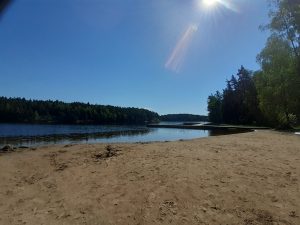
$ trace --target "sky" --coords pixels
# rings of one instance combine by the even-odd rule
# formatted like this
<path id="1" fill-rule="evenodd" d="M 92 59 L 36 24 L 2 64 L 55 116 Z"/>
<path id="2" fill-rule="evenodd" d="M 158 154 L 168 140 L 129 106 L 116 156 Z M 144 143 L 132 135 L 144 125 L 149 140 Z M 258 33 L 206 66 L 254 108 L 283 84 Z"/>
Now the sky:
<path id="1" fill-rule="evenodd" d="M 15 0 L 0 18 L 0 96 L 13 97 L 24 97 L 28 99 L 57 100 L 68 102 L 86 102 L 86 103 L 134 107 L 150 109 L 160 114 L 179 113 L 207 114 L 207 97 L 212 93 L 225 87 L 225 81 L 238 71 L 241 65 L 252 71 L 260 68 L 256 61 L 256 56 L 265 45 L 268 33 L 260 31 L 257 27 L 268 23 L 268 9 L 267 0 L 221 0 L 213 5 L 205 4 L 200 0 L 53 0 Z"/>

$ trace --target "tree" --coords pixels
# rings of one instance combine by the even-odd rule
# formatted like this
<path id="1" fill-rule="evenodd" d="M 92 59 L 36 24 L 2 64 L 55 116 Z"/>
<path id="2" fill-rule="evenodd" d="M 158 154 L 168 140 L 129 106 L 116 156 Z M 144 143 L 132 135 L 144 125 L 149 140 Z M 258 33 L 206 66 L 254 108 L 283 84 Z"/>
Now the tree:
<path id="1" fill-rule="evenodd" d="M 275 10 L 270 10 L 269 14 L 271 21 L 265 28 L 269 29 L 272 33 L 288 41 L 293 50 L 296 57 L 299 57 L 300 31 L 300 0 L 271 0 L 271 6 Z"/>
<path id="2" fill-rule="evenodd" d="M 10 98 L 0 97 L 0 122 L 11 122 L 34 123 L 49 123 L 72 124 L 142 124 L 146 122 L 156 121 L 160 118 L 158 114 L 145 109 L 116 107 L 112 106 L 94 105 L 75 102 L 73 103 L 66 103 L 58 101 L 45 101 L 29 100 L 18 98 Z"/>
<path id="3" fill-rule="evenodd" d="M 239 123 L 245 124 L 256 123 L 261 121 L 261 114 L 259 109 L 259 105 L 257 96 L 257 92 L 253 78 L 252 71 L 246 70 L 242 65 L 237 74 L 238 78 L 236 90 L 237 93 L 236 93 L 239 110 L 239 120 L 238 118 Z"/>
<path id="4" fill-rule="evenodd" d="M 259 108 L 259 104 L 257 94 L 257 92 L 253 78 L 252 72 L 248 70 L 241 66 L 236 76 L 232 75 L 230 80 L 226 81 L 227 85 L 222 94 L 218 91 L 216 94 L 208 96 L 208 103 L 209 121 L 219 123 L 246 124 L 255 124 L 263 122 Z"/>
<path id="5" fill-rule="evenodd" d="M 222 122 L 229 123 L 245 124 L 256 123 L 262 124 L 267 123 L 273 126 L 285 128 L 290 127 L 300 116 L 300 18 L 300 0 L 270 0 L 271 4 L 270 19 L 270 23 L 263 28 L 271 30 L 271 36 L 269 37 L 265 47 L 257 56 L 257 60 L 262 69 L 254 73 L 254 74 L 243 67 L 240 68 L 237 74 L 237 78 L 233 76 L 227 81 L 227 85 L 222 94 Z M 219 109 L 215 106 L 216 96 L 209 96 L 209 112 L 213 118 Z"/>
<path id="6" fill-rule="evenodd" d="M 289 126 L 290 122 L 290 116 L 294 114 L 299 116 L 300 77 L 297 75 L 296 70 L 297 66 L 292 47 L 288 40 L 274 34 L 268 39 L 266 46 L 258 56 L 257 59 L 261 66 L 261 71 L 257 72 L 255 78 L 260 103 L 260 107 L 266 118 L 268 118 L 269 122 L 274 125 L 276 124 L 282 126 Z"/>
<path id="7" fill-rule="evenodd" d="M 225 89 L 223 90 L 222 107 L 222 116 L 223 122 L 228 123 L 238 123 L 239 113 L 239 102 L 238 97 L 236 94 L 237 83 L 237 79 L 232 75 L 230 80 L 228 80 L 226 81 L 227 85 Z"/>
<path id="8" fill-rule="evenodd" d="M 271 124 L 284 127 L 289 127 L 292 123 L 291 119 L 300 118 L 300 104 L 299 100 L 300 88 L 300 8 L 300 0 L 272 0 L 271 3 L 272 10 L 270 12 L 270 23 L 265 27 L 271 31 L 271 35 L 267 42 L 266 46 L 257 57 L 257 59 L 261 66 L 261 70 L 256 73 L 255 78 L 260 104 L 260 108 L 265 116 Z"/>
<path id="9" fill-rule="evenodd" d="M 217 91 L 216 94 L 212 95 L 211 94 L 208 98 L 208 109 L 209 115 L 208 113 L 209 119 L 209 121 L 216 123 L 220 123 L 223 121 L 222 116 L 222 97 L 221 93 Z"/>

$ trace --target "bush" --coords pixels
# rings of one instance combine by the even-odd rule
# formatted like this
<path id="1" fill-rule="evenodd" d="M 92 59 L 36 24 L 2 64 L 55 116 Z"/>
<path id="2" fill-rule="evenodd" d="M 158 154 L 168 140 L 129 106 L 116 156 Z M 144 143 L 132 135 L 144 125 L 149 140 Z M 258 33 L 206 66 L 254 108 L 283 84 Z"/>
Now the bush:
<path id="1" fill-rule="evenodd" d="M 288 116 L 284 115 L 286 114 L 281 113 L 279 116 L 279 120 L 278 129 L 290 129 L 297 124 L 297 119 L 296 115 L 292 114 L 288 114 Z"/>

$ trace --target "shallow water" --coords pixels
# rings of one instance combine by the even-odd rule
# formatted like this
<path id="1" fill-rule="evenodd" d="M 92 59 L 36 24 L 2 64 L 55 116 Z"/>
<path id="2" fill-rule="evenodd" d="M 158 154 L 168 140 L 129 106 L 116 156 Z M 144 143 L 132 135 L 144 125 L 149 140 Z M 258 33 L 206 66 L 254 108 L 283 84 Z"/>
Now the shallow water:
<path id="1" fill-rule="evenodd" d="M 54 125 L 32 124 L 0 124 L 0 137 L 4 137 L 27 136 L 36 136 L 49 135 L 78 134 L 82 134 L 102 132 L 102 133 L 109 132 L 135 130 L 144 129 L 144 126 L 136 126 L 104 125 Z"/>
<path id="2" fill-rule="evenodd" d="M 216 131 L 181 129 L 152 128 L 148 128 L 144 126 L 127 126 L 105 125 L 41 125 L 19 124 L 0 124 L 0 146 L 11 144 L 15 146 L 27 146 L 31 147 L 43 145 L 60 144 L 95 143 L 120 143 L 127 142 L 131 143 L 136 142 L 169 141 L 179 140 L 183 139 L 184 140 L 219 135 L 235 133 L 239 131 Z"/>

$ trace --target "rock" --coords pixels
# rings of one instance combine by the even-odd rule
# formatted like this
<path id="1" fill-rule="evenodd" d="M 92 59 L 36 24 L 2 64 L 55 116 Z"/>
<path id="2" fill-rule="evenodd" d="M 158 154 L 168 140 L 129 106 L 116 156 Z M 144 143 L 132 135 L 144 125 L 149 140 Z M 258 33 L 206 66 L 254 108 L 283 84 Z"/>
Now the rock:
<path id="1" fill-rule="evenodd" d="M 106 148 L 106 158 L 112 157 L 117 155 L 117 150 L 110 145 L 109 144 Z"/>

